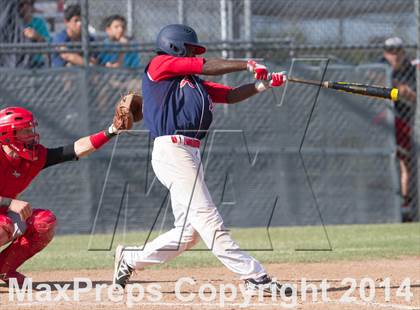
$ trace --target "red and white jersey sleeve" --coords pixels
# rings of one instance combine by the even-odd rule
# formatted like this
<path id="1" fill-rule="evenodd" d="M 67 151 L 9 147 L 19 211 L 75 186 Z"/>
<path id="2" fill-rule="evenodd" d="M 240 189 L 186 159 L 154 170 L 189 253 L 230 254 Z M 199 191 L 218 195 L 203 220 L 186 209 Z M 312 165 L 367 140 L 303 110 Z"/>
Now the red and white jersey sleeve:
<path id="1" fill-rule="evenodd" d="M 203 81 L 203 85 L 210 96 L 213 102 L 218 103 L 227 103 L 227 96 L 232 87 L 217 83 L 210 81 Z"/>
<path id="2" fill-rule="evenodd" d="M 151 81 L 159 81 L 167 79 L 178 76 L 193 75 L 202 73 L 202 69 L 205 59 L 198 57 L 178 57 L 167 55 L 158 55 L 152 59 L 149 65 L 147 72 L 148 76 Z"/>

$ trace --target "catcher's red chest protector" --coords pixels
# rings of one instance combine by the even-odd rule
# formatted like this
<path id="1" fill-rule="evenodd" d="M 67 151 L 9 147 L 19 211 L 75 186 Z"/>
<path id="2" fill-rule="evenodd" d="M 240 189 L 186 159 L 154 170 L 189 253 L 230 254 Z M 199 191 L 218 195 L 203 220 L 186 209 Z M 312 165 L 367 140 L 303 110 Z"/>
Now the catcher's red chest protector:
<path id="1" fill-rule="evenodd" d="M 26 189 L 31 182 L 39 173 L 43 168 L 46 161 L 47 149 L 41 145 L 39 145 L 39 155 L 37 160 L 32 161 L 21 159 L 10 159 L 4 152 L 0 146 L 0 196 L 11 198 L 15 198 Z"/>

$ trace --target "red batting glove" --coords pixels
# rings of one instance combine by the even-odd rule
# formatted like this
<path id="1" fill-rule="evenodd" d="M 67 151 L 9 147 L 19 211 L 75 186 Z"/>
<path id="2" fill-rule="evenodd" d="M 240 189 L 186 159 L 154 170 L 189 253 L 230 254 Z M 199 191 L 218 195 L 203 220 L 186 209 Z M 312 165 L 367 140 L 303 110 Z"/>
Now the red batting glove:
<path id="1" fill-rule="evenodd" d="M 254 74 L 254 78 L 258 80 L 268 80 L 268 71 L 266 66 L 256 63 L 254 60 L 250 59 L 247 63 L 247 70 L 252 73 Z"/>
<path id="2" fill-rule="evenodd" d="M 270 86 L 273 87 L 278 87 L 282 85 L 287 80 L 287 76 L 285 71 L 281 71 L 283 72 L 277 72 L 271 73 L 271 77 Z"/>
<path id="3" fill-rule="evenodd" d="M 270 80 L 269 81 L 263 80 L 265 81 L 258 81 L 255 83 L 255 87 L 258 92 L 262 92 L 270 88 L 275 87 L 279 87 L 284 84 L 284 83 L 287 79 L 287 75 L 285 71 L 280 72 L 270 73 L 269 76 Z"/>

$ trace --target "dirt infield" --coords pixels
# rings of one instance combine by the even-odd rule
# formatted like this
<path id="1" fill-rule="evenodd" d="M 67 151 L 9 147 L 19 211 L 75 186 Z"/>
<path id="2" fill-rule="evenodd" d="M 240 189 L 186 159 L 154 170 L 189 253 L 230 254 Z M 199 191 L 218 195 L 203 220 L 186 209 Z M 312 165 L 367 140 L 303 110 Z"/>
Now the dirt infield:
<path id="1" fill-rule="evenodd" d="M 131 307 L 136 309 L 212 309 L 224 307 L 224 309 L 277 309 L 281 308 L 308 309 L 420 309 L 420 257 L 410 257 L 397 260 L 389 260 L 325 263 L 272 264 L 266 266 L 268 271 L 282 282 L 296 285 L 297 293 L 293 302 L 293 297 L 279 297 L 274 300 L 270 296 L 244 295 L 238 287 L 236 297 L 231 292 L 243 283 L 234 279 L 234 275 L 223 268 L 169 269 L 141 271 L 132 277 L 132 292 L 122 294 L 111 289 L 109 297 L 107 288 L 92 290 L 85 292 L 80 291 L 80 301 L 75 301 L 76 292 L 74 278 L 91 278 L 93 288 L 102 285 L 110 285 L 112 270 L 92 270 L 41 272 L 26 274 L 33 279 L 34 288 L 42 282 L 52 287 L 51 298 L 56 300 L 50 301 L 45 287 L 40 287 L 32 292 L 32 302 L 26 294 L 21 302 L 15 292 L 13 302 L 6 286 L 0 286 L 0 309 L 125 309 Z M 308 288 L 302 290 L 303 278 L 306 278 L 306 286 L 312 284 L 318 290 L 315 297 Z M 410 279 L 410 291 L 399 288 L 406 278 Z M 352 289 L 352 280 L 344 278 L 351 278 L 355 280 L 356 288 Z M 320 290 L 324 279 L 324 293 Z M 185 301 L 181 299 L 191 297 L 192 301 Z M 143 296 L 140 286 L 146 291 Z M 345 301 L 346 296 L 354 299 Z M 81 287 L 86 289 L 86 284 L 82 283 Z M 63 294 L 62 288 L 69 288 Z M 180 290 L 175 286 L 180 284 Z"/>

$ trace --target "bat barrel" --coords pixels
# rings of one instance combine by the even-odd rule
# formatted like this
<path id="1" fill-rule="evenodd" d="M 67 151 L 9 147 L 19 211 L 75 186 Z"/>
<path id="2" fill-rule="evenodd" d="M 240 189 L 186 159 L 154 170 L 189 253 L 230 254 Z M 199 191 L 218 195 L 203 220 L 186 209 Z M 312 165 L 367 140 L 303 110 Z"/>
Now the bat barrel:
<path id="1" fill-rule="evenodd" d="M 390 99 L 394 101 L 398 100 L 398 89 L 394 88 L 389 88 L 352 83 L 342 82 L 328 82 L 328 88 L 336 89 L 337 90 L 346 92 L 351 93 L 379 98 Z"/>

